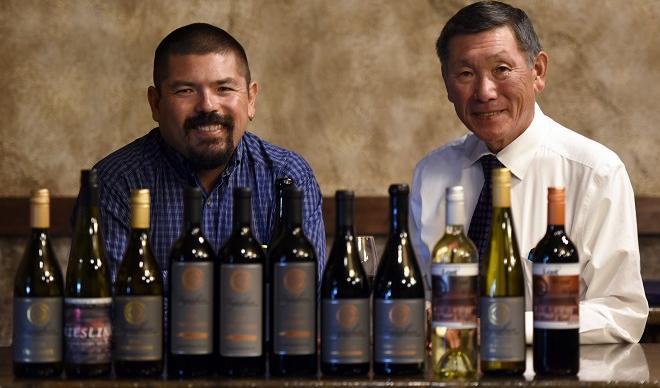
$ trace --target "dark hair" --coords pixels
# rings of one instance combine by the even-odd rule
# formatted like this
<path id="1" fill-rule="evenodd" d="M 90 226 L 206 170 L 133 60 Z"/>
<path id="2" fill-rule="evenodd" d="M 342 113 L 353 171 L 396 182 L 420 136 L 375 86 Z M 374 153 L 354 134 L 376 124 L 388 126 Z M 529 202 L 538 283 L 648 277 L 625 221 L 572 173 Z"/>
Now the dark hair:
<path id="1" fill-rule="evenodd" d="M 233 53 L 248 86 L 251 81 L 250 72 L 247 57 L 241 44 L 227 32 L 222 29 L 212 25 L 204 23 L 195 23 L 178 28 L 173 31 L 162 40 L 156 49 L 154 59 L 153 78 L 155 89 L 159 89 L 162 81 L 167 77 L 169 57 L 173 55 L 179 55 L 219 53 L 220 54 Z"/>
<path id="2" fill-rule="evenodd" d="M 535 32 L 531 21 L 523 10 L 498 1 L 480 1 L 467 6 L 458 11 L 445 25 L 436 43 L 436 51 L 444 71 L 449 55 L 449 43 L 454 36 L 473 34 L 508 25 L 513 31 L 519 46 L 528 55 L 528 65 L 532 66 L 538 53 L 542 50 L 540 42 Z"/>

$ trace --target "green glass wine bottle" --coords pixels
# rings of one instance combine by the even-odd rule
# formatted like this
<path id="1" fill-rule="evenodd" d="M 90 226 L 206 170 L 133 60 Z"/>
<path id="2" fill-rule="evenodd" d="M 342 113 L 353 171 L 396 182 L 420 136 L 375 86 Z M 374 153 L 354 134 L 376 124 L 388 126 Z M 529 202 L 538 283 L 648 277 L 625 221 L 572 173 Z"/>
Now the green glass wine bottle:
<path id="1" fill-rule="evenodd" d="M 81 175 L 81 186 L 73 238 L 67 267 L 64 306 L 64 341 L 65 371 L 68 377 L 94 377 L 107 376 L 111 370 L 111 349 L 112 337 L 111 308 L 112 300 L 110 275 L 100 227 L 99 192 L 98 177 L 95 170 L 82 170 Z"/>
<path id="2" fill-rule="evenodd" d="M 493 209 L 490 232 L 490 237 L 483 265 L 484 271 L 481 277 L 480 324 L 481 332 L 480 355 L 482 372 L 489 375 L 519 375 L 525 371 L 525 290 L 523 272 L 511 209 L 511 172 L 507 169 L 493 169 L 492 176 L 493 187 L 492 191 Z"/>
<path id="3" fill-rule="evenodd" d="M 40 189 L 32 192 L 30 202 L 31 234 L 16 274 L 14 283 L 13 348 L 13 367 L 15 375 L 19 377 L 56 377 L 62 373 L 62 354 L 63 300 L 64 290 L 62 274 L 49 237 L 50 215 L 50 197 L 47 189 Z"/>
<path id="4" fill-rule="evenodd" d="M 149 240 L 150 212 L 150 204 L 149 189 L 139 189 L 131 191 L 131 230 L 128 237 L 128 244 L 116 276 L 113 331 L 115 339 L 114 348 L 115 373 L 119 376 L 156 377 L 161 375 L 163 368 L 163 283 L 161 271 L 153 255 Z"/>

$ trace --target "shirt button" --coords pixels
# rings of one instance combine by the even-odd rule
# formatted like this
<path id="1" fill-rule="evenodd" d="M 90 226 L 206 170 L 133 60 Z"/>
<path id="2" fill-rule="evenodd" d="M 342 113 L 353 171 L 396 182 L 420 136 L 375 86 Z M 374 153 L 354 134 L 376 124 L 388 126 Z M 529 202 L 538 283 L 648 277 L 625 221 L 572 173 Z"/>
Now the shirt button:
<path id="1" fill-rule="evenodd" d="M 209 207 L 211 207 L 212 203 L 212 201 L 210 197 L 206 202 L 206 205 Z"/>

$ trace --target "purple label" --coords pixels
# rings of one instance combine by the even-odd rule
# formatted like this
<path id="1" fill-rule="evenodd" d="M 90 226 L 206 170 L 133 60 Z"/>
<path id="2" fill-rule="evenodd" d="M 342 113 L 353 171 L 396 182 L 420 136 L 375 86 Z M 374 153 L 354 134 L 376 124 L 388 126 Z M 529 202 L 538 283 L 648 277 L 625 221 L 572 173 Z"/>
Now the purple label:
<path id="1" fill-rule="evenodd" d="M 81 364 L 92 364 L 109 363 L 111 359 L 111 349 L 112 331 L 110 318 L 112 298 L 65 298 L 64 328 L 65 358 L 66 363 Z"/>

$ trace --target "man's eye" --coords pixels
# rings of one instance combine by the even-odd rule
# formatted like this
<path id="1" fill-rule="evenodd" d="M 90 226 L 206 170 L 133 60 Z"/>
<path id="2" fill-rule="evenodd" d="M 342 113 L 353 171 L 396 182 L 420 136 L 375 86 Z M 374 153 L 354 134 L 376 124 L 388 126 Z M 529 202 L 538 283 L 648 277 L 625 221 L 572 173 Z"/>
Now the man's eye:
<path id="1" fill-rule="evenodd" d="M 180 95 L 184 95 L 191 94 L 193 93 L 193 89 L 189 88 L 185 88 L 183 89 L 179 89 L 175 90 L 175 94 Z"/>
<path id="2" fill-rule="evenodd" d="M 459 78 L 467 78 L 472 76 L 472 72 L 465 70 L 467 71 L 462 71 L 458 73 Z"/>
<path id="3" fill-rule="evenodd" d="M 218 91 L 221 92 L 229 92 L 234 90 L 233 88 L 226 86 L 220 86 L 219 88 L 218 86 Z"/>
<path id="4" fill-rule="evenodd" d="M 496 73 L 501 74 L 509 74 L 507 73 L 511 71 L 511 69 L 505 66 L 498 66 L 496 69 Z"/>

